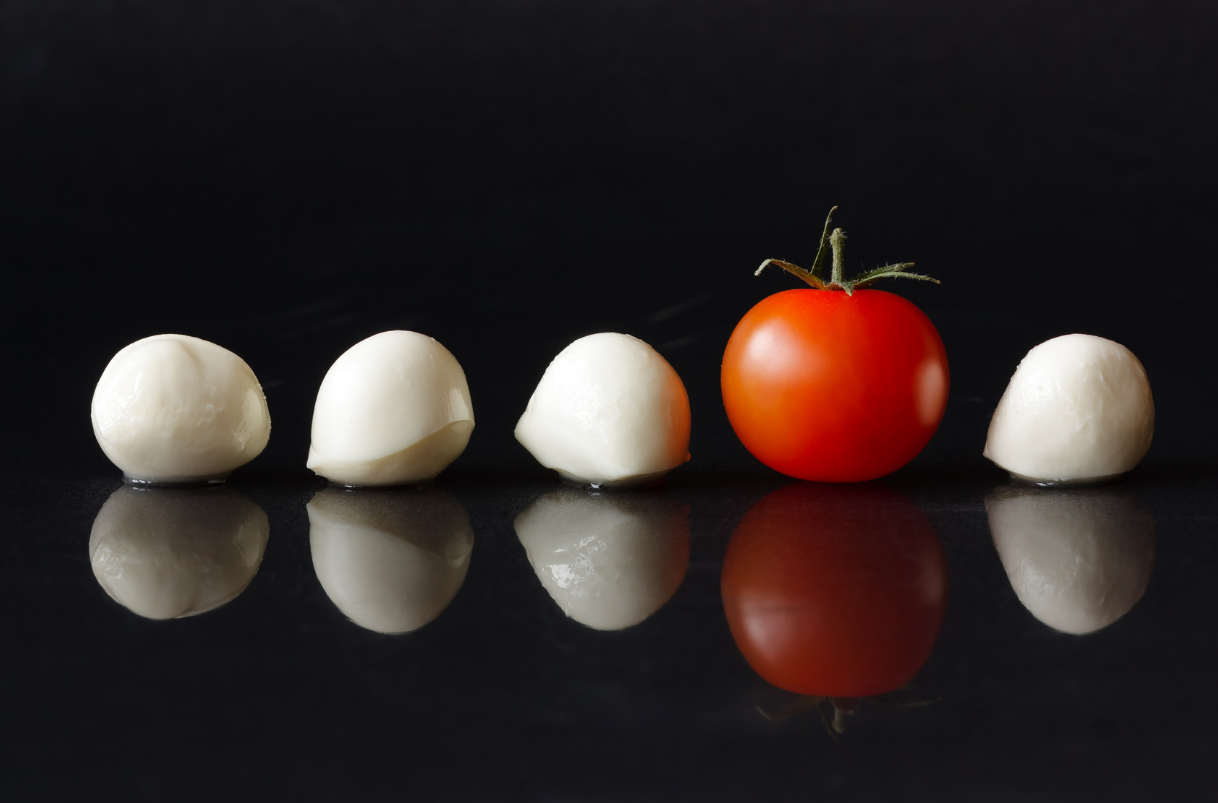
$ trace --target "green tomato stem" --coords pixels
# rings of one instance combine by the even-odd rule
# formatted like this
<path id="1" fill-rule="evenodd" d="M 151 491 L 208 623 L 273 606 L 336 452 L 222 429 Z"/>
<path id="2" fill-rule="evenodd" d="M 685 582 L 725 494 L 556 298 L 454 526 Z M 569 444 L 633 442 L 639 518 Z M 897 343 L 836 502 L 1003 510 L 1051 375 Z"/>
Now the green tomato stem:
<path id="1" fill-rule="evenodd" d="M 909 272 L 915 263 L 896 263 L 867 271 L 851 280 L 844 279 L 845 260 L 844 251 L 846 235 L 841 228 L 830 229 L 833 216 L 838 207 L 834 206 L 827 216 L 819 247 L 811 271 L 805 270 L 790 262 L 778 259 L 768 259 L 762 262 L 754 275 L 760 275 L 765 268 L 771 264 L 777 265 L 816 289 L 825 290 L 843 290 L 850 296 L 855 289 L 862 288 L 882 278 L 907 278 L 939 284 L 938 280 L 925 275 Z M 823 281 L 823 265 L 827 251 L 832 250 L 832 265 L 830 282 Z"/>
<path id="2" fill-rule="evenodd" d="M 839 207 L 835 206 L 830 209 L 825 222 L 817 253 L 810 273 L 818 279 L 823 280 L 823 266 L 831 235 L 831 225 L 834 213 Z"/>
<path id="3" fill-rule="evenodd" d="M 840 228 L 835 228 L 830 237 L 830 243 L 832 250 L 832 271 L 831 284 L 840 287 L 844 287 L 844 268 L 845 232 Z"/>

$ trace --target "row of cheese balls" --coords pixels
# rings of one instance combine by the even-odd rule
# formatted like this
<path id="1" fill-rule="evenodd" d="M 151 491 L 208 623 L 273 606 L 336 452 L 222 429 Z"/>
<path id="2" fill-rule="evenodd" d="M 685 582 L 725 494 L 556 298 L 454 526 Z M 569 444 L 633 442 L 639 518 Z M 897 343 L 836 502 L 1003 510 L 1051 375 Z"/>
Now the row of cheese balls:
<path id="1" fill-rule="evenodd" d="M 106 454 L 134 482 L 187 483 L 220 480 L 264 450 L 271 431 L 266 399 L 253 372 L 239 356 L 213 343 L 183 335 L 157 335 L 126 346 L 111 360 L 96 388 L 92 408 L 93 431 Z M 465 374 L 452 354 L 434 339 L 414 332 L 390 330 L 355 344 L 334 363 L 321 384 L 315 407 L 307 467 L 340 486 L 414 485 L 434 478 L 466 449 L 475 422 Z M 601 333 L 579 339 L 562 351 L 547 368 L 515 430 L 516 438 L 546 467 L 575 482 L 600 487 L 626 486 L 655 480 L 689 459 L 690 407 L 687 392 L 673 368 L 651 346 L 627 334 Z M 1145 455 L 1154 432 L 1154 405 L 1144 368 L 1128 349 L 1107 339 L 1069 334 L 1036 346 L 1020 364 L 994 414 L 984 455 L 1019 478 L 1040 482 L 1093 481 L 1127 472 Z"/>
<path id="2" fill-rule="evenodd" d="M 239 356 L 211 342 L 183 335 L 157 335 L 126 346 L 108 363 L 91 402 L 93 430 L 105 454 L 133 481 L 158 484 L 218 481 L 262 452 L 270 436 L 270 416 L 263 391 L 251 368 Z M 307 467 L 338 485 L 377 486 L 417 484 L 434 478 L 464 451 L 474 427 L 473 407 L 465 374 L 455 357 L 438 341 L 413 331 L 388 331 L 363 340 L 341 355 L 324 377 L 316 399 Z M 548 367 L 517 426 L 516 437 L 543 464 L 571 480 L 600 487 L 628 485 L 654 480 L 689 459 L 690 410 L 687 392 L 673 368 L 649 345 L 625 334 L 603 333 L 580 338 L 561 352 Z"/>

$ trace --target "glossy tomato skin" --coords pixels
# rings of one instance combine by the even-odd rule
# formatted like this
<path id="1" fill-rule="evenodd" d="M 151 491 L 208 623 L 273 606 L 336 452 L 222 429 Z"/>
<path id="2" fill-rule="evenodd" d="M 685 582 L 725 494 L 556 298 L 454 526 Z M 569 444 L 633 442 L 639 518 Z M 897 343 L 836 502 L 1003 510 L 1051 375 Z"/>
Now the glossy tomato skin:
<path id="1" fill-rule="evenodd" d="M 795 483 L 767 495 L 745 515 L 729 542 L 721 577 L 722 600 L 731 633 L 747 662 L 767 682 L 793 693 L 834 697 L 863 697 L 883 694 L 903 687 L 919 672 L 933 648 L 947 604 L 948 572 L 945 557 L 933 527 L 915 505 L 893 490 L 875 485 L 838 486 Z"/>
<path id="2" fill-rule="evenodd" d="M 750 309 L 734 330 L 724 354 L 721 377 L 723 401 L 731 424 L 745 447 L 764 464 L 794 478 L 826 482 L 857 482 L 881 477 L 905 465 L 925 447 L 937 428 L 946 407 L 949 381 L 947 355 L 937 330 L 921 310 L 901 296 L 868 288 L 853 292 L 796 289 L 774 294 Z"/>

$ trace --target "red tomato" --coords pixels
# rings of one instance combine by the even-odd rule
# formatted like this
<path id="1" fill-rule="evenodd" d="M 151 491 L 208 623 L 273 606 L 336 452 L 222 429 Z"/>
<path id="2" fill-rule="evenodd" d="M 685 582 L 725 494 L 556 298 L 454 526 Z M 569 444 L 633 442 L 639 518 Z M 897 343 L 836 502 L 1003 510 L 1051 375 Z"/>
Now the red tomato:
<path id="1" fill-rule="evenodd" d="M 949 380 L 947 357 L 941 338 L 931 321 L 909 300 L 880 290 L 860 289 L 850 295 L 840 290 L 794 289 L 772 295 L 750 309 L 734 330 L 724 354 L 721 378 L 723 400 L 731 425 L 746 448 L 765 465 L 790 476 L 814 481 L 845 482 L 869 480 L 891 473 L 917 456 L 935 432 L 945 410 Z"/>
<path id="2" fill-rule="evenodd" d="M 752 668 L 766 681 L 792 693 L 833 697 L 863 697 L 883 694 L 905 686 L 926 662 L 933 647 L 946 608 L 948 575 L 945 557 L 933 527 L 916 506 L 895 491 L 879 486 L 830 486 L 795 483 L 767 495 L 746 514 L 730 540 L 722 569 L 721 590 L 727 620 L 736 644 Z"/>

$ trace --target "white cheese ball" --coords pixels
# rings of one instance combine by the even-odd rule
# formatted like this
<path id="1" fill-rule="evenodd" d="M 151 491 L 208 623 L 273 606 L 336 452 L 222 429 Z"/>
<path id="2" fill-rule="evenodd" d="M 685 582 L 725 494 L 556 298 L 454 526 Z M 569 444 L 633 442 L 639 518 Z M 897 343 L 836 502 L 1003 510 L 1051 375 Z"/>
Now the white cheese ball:
<path id="1" fill-rule="evenodd" d="M 95 518 L 88 547 L 95 577 L 110 597 L 139 616 L 160 620 L 191 616 L 210 611 L 234 599 L 248 586 L 260 566 L 269 536 L 269 521 L 264 511 L 243 495 L 228 488 L 194 489 L 147 489 L 124 486 L 110 496 Z"/>
<path id="2" fill-rule="evenodd" d="M 1090 481 L 1112 477 L 1132 470 L 1150 448 L 1154 427 L 1154 406 L 1147 375 L 1141 363 L 1126 347 L 1109 340 L 1089 335 L 1075 334 L 1054 338 L 1033 348 L 1019 365 L 993 415 L 983 455 L 1019 478 L 1044 482 Z"/>
<path id="3" fill-rule="evenodd" d="M 447 607 L 461 587 L 469 567 L 474 537 L 467 513 L 453 496 L 433 490 L 415 491 L 346 491 L 329 487 L 316 494 L 307 506 L 310 525 L 310 545 L 314 569 L 324 590 L 340 611 L 356 624 L 374 632 L 393 634 L 412 632 L 433 620 Z"/>
<path id="4" fill-rule="evenodd" d="M 1147 589 L 1153 564 L 1154 526 L 1150 512 L 1134 497 L 1122 492 L 1096 489 L 1047 490 L 1002 490 L 990 495 L 985 502 L 992 537 L 1013 589 L 1024 606 L 1040 621 L 1057 630 L 1078 635 L 1094 632 L 1110 625 L 1133 608 Z"/>
<path id="5" fill-rule="evenodd" d="M 689 507 L 667 499 L 645 496 L 613 496 L 563 489 L 540 498 L 515 519 L 515 529 L 530 562 L 543 586 L 568 617 L 597 630 L 619 630 L 639 623 L 660 609 L 673 595 L 685 577 L 690 555 Z"/>
<path id="6" fill-rule="evenodd" d="M 674 369 L 652 347 L 637 338 L 617 333 L 600 333 L 578 339 L 557 355 L 545 372 L 516 427 L 515 437 L 544 466 L 555 470 L 566 479 L 599 487 L 621 486 L 651 481 L 689 460 L 690 410 L 686 389 Z"/>
<path id="7" fill-rule="evenodd" d="M 454 356 L 436 340 L 413 331 L 390 331 L 374 335 L 353 346 L 336 360 L 323 380 L 316 400 L 307 467 L 337 484 L 352 486 L 378 486 L 420 483 L 434 478 L 464 451 L 474 427 L 472 404 L 465 374 Z"/>
<path id="8" fill-rule="evenodd" d="M 214 343 L 188 336 L 169 334 L 149 337 L 124 347 L 110 360 L 99 381 L 92 398 L 91 417 L 95 435 L 107 457 L 131 479 L 157 483 L 187 483 L 221 479 L 262 452 L 269 440 L 270 418 L 265 396 L 253 371 L 240 357 Z"/>

